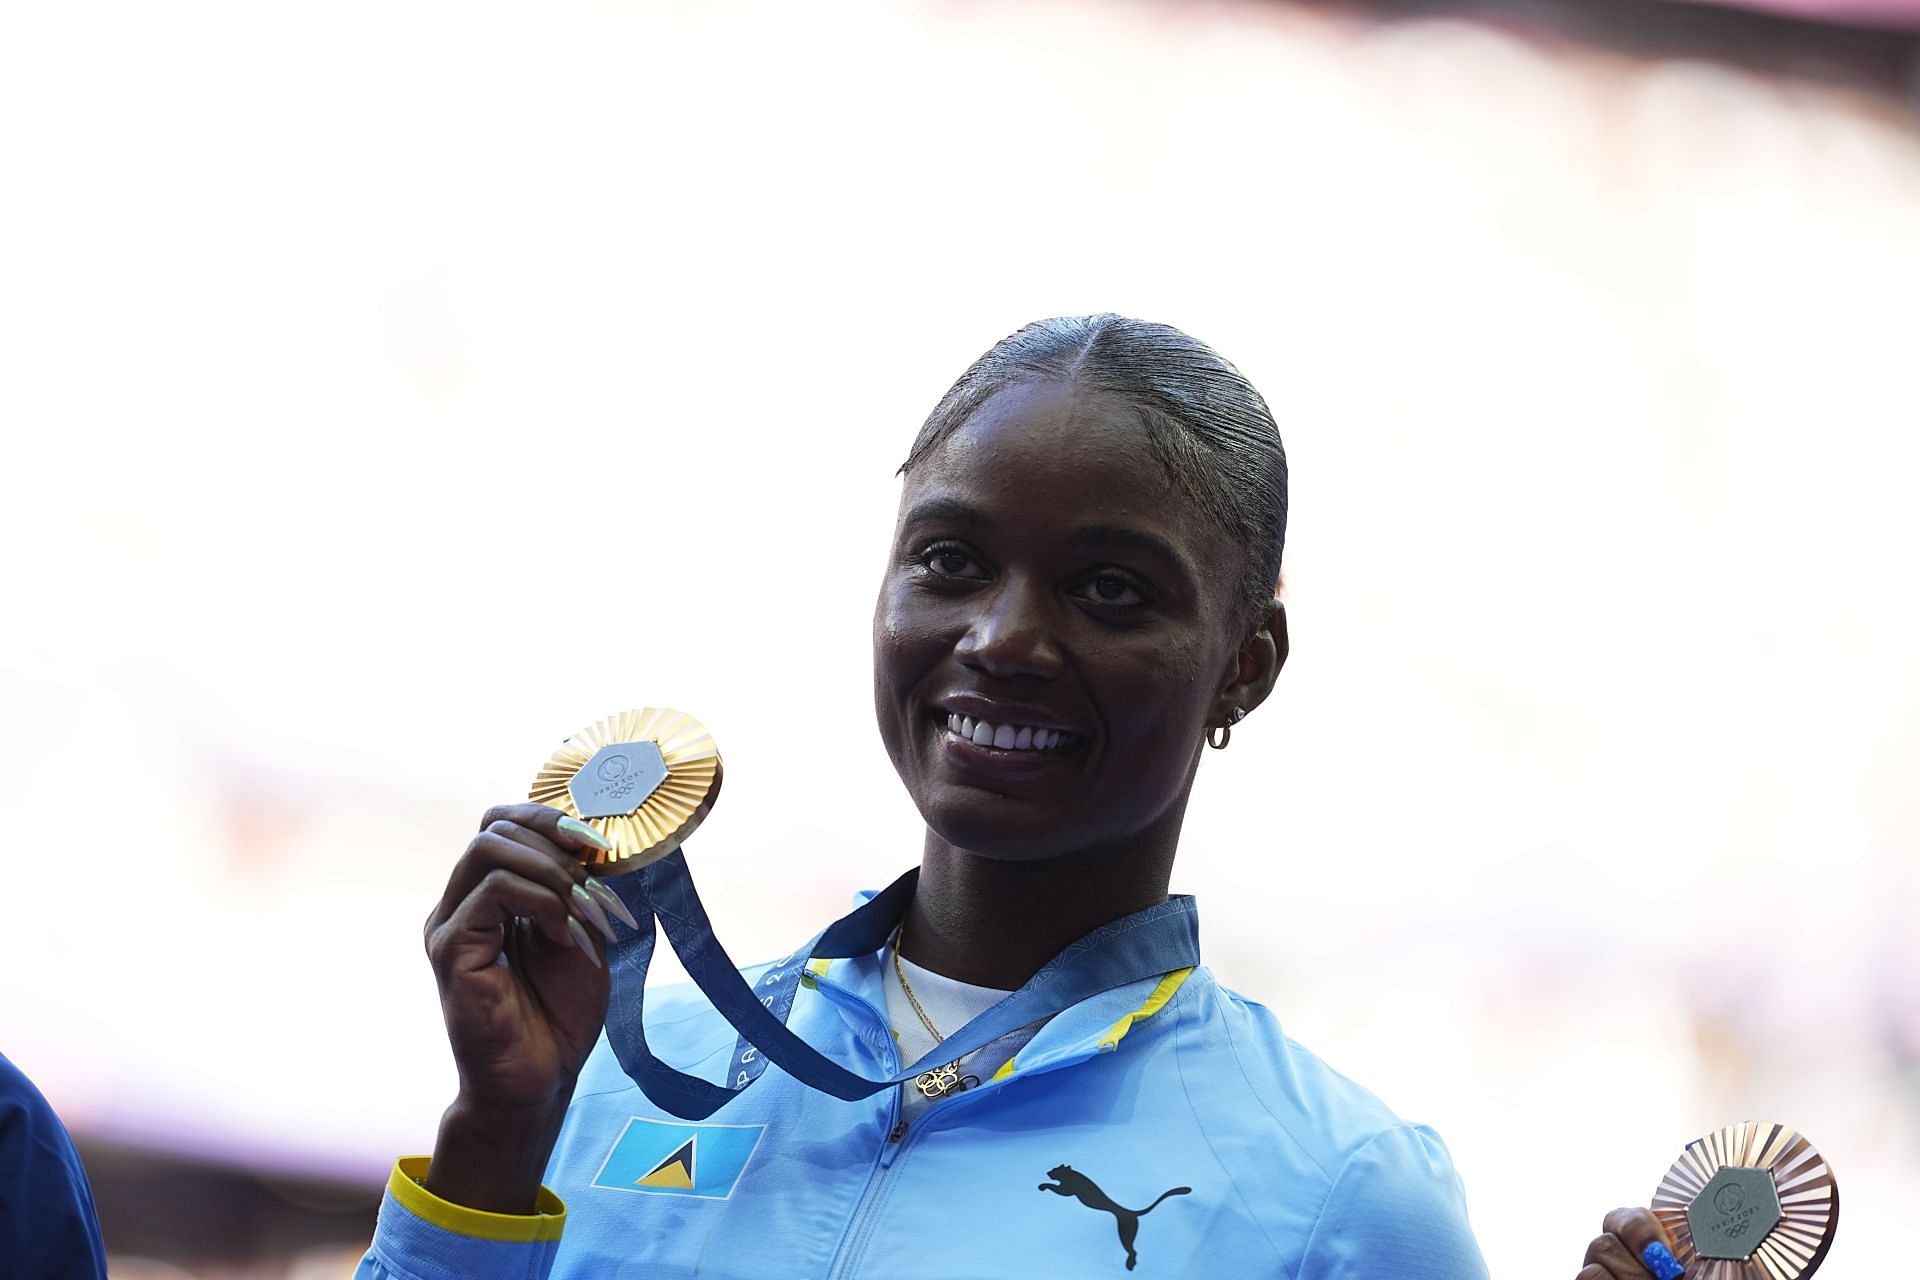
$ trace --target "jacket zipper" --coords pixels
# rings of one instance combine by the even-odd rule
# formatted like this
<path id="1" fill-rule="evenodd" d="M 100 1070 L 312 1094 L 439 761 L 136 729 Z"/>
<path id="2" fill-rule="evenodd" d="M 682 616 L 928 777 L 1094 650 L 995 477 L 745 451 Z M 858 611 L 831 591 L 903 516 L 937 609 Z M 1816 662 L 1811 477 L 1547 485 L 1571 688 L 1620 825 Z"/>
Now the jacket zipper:
<path id="1" fill-rule="evenodd" d="M 872 1234 L 883 1194 L 890 1181 L 897 1160 L 904 1152 L 912 1136 L 922 1131 L 931 1115 L 922 1115 L 921 1122 L 912 1125 L 900 1115 L 902 1085 L 894 1087 L 890 1100 L 890 1117 L 893 1123 L 882 1146 L 847 1231 L 828 1274 L 828 1280 L 846 1280 L 854 1275 L 863 1258 L 868 1238 Z M 989 1081 L 941 1104 L 944 1114 L 950 1114 L 950 1108 L 966 1105 L 1004 1081 Z M 887 1025 L 884 1016 L 868 1001 L 842 989 L 844 994 L 873 1012 L 877 1023 L 883 1028 Z M 892 1035 L 885 1035 L 884 1043 L 896 1073 L 902 1065 Z"/>
<path id="2" fill-rule="evenodd" d="M 828 1279 L 842 1280 L 853 1275 L 863 1257 L 868 1240 L 872 1233 L 896 1159 L 906 1145 L 909 1127 L 905 1119 L 897 1119 L 886 1138 Z M 892 1107 L 897 1118 L 899 1105 L 897 1092 Z"/>
<path id="3" fill-rule="evenodd" d="M 879 1215 L 879 1208 L 896 1166 L 913 1137 L 924 1131 L 932 1110 L 913 1125 L 899 1115 L 899 1094 L 897 1086 L 892 1104 L 895 1121 L 887 1136 L 829 1276 L 829 1280 L 846 1280 L 856 1274 Z M 962 1107 L 976 1100 L 979 1094 L 992 1091 L 983 1085 L 942 1103 L 939 1111 L 950 1116 L 953 1107 Z"/>
<path id="4" fill-rule="evenodd" d="M 890 1168 L 905 1137 L 908 1126 L 901 1114 L 900 1090 L 897 1086 L 889 1093 L 889 1113 L 890 1127 L 852 1218 L 828 1273 L 829 1280 L 836 1280 L 847 1275 L 862 1251 L 864 1238 L 870 1231 L 878 1197 L 876 1193 L 884 1187 L 886 1171 Z M 886 1031 L 888 1024 L 885 1015 L 868 1000 L 842 988 L 840 993 L 872 1014 L 872 1024 L 881 1029 L 877 1041 L 884 1050 L 883 1063 L 890 1063 L 896 1073 L 901 1065 L 894 1037 Z"/>

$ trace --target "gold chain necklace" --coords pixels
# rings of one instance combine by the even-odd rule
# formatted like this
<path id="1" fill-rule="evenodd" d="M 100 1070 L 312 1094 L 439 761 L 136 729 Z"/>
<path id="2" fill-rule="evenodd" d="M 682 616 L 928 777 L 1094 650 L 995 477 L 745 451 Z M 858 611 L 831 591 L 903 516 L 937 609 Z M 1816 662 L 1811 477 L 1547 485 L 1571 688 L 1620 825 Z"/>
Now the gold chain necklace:
<path id="1" fill-rule="evenodd" d="M 922 1073 L 914 1081 L 916 1088 L 928 1099 L 938 1099 L 951 1092 L 963 1090 L 978 1084 L 977 1077 L 970 1075 L 962 1077 L 959 1070 L 959 1059 Z M 945 1038 L 937 1029 L 918 1000 L 901 964 L 900 947 L 904 932 L 904 919 L 894 939 L 893 962 L 896 976 L 914 1011 L 936 1045 L 943 1043 Z"/>

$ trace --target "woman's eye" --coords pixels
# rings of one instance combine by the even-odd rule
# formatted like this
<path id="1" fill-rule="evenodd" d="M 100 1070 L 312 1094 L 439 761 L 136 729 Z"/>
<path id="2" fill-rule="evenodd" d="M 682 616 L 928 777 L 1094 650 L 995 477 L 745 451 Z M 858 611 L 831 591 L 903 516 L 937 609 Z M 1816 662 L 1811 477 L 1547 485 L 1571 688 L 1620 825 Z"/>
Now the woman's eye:
<path id="1" fill-rule="evenodd" d="M 1103 574 L 1091 579 L 1086 588 L 1086 596 L 1098 604 L 1124 606 L 1145 603 L 1145 597 L 1127 579 L 1111 574 Z"/>
<path id="2" fill-rule="evenodd" d="M 948 577 L 978 577 L 983 575 L 973 556 L 962 550 L 950 547 L 936 547 L 928 550 L 920 558 L 922 564 L 937 574 Z"/>

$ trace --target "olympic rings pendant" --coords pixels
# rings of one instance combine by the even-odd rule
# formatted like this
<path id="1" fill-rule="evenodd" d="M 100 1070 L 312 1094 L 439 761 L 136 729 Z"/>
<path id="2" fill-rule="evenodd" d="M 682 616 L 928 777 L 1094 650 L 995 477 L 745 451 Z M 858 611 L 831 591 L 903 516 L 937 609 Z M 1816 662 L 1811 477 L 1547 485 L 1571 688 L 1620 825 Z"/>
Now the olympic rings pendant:
<path id="1" fill-rule="evenodd" d="M 956 1061 L 923 1073 L 916 1078 L 914 1084 L 923 1096 L 929 1099 L 938 1099 L 952 1092 L 963 1091 L 978 1084 L 978 1078 L 972 1075 L 962 1077 L 959 1073 L 959 1063 Z"/>

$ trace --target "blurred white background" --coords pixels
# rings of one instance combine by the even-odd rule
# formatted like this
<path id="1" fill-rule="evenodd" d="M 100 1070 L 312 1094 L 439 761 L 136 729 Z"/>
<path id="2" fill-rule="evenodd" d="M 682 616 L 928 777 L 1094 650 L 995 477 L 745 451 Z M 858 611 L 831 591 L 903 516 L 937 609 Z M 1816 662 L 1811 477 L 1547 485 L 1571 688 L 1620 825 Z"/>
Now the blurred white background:
<path id="1" fill-rule="evenodd" d="M 1495 1276 L 1571 1275 L 1606 1209 L 1644 1201 L 1686 1140 L 1741 1118 L 1791 1122 L 1833 1160 L 1848 1208 L 1833 1273 L 1889 1274 L 1920 1191 L 1920 838 L 1914 299 L 1920 296 L 1920 131 L 1878 97 L 1691 62 L 1633 59 L 1450 20 L 1376 26 L 1284 5 L 733 3 L 20 6 L 0 39 L 0 379 L 8 620 L 0 634 L 0 1049 L 36 1078 L 81 1137 L 379 1186 L 394 1154 L 426 1149 L 454 1084 L 418 929 L 483 807 L 518 795 L 559 737 L 619 707 L 671 704 L 706 719 L 727 754 L 728 794 L 689 851 L 710 908 L 739 960 L 782 951 L 918 856 L 918 826 L 872 731 L 867 632 L 903 456 L 921 417 L 978 351 L 1032 317 L 1109 309 L 1177 323 L 1239 363 L 1272 402 L 1294 465 L 1287 581 L 1295 650 L 1276 698 L 1205 762 L 1175 887 L 1200 896 L 1211 964 L 1323 1056 L 1450 1140 Z"/>

